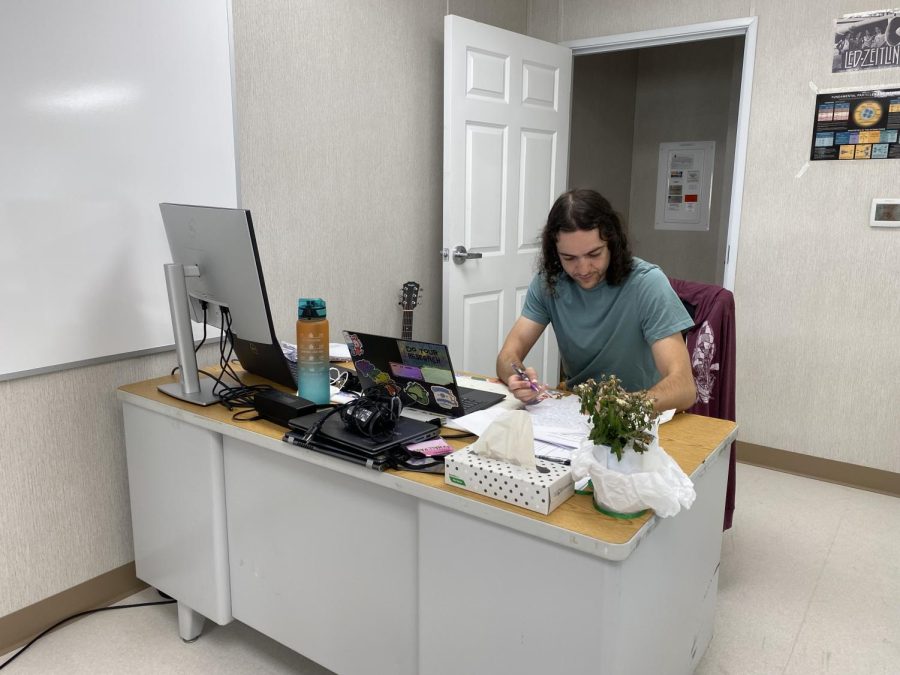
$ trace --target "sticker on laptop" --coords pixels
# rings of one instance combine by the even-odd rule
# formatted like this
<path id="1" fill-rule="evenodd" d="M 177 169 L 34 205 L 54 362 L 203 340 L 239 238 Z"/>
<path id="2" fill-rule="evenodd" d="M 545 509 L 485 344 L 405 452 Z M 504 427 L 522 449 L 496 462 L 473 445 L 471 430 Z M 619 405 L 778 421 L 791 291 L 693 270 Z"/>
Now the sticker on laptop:
<path id="1" fill-rule="evenodd" d="M 400 364 L 402 363 L 390 362 L 389 364 L 392 374 L 396 377 L 401 377 L 406 379 L 421 380 L 423 379 L 423 373 L 421 369 L 415 366 Z"/>
<path id="2" fill-rule="evenodd" d="M 433 386 L 431 390 L 436 403 L 442 408 L 447 409 L 459 408 L 459 404 L 457 399 L 453 392 L 445 387 L 437 386 Z"/>
<path id="3" fill-rule="evenodd" d="M 358 374 L 362 376 L 374 379 L 376 372 L 380 372 L 374 364 L 367 360 L 362 359 L 354 363 Z"/>
<path id="4" fill-rule="evenodd" d="M 395 385 L 394 381 L 389 374 L 379 370 L 376 370 L 371 376 L 373 380 L 376 385 Z"/>
<path id="5" fill-rule="evenodd" d="M 450 370 L 450 364 L 448 359 L 444 350 L 438 350 L 433 344 L 408 341 L 398 341 L 398 345 L 400 349 L 401 359 L 404 364 L 416 366 L 424 368 L 428 366 Z"/>
<path id="6" fill-rule="evenodd" d="M 356 334 L 351 334 L 344 332 L 345 341 L 348 343 L 348 348 L 353 356 L 360 356 L 364 354 L 364 349 L 362 343 Z"/>
<path id="7" fill-rule="evenodd" d="M 426 388 L 417 382 L 407 382 L 404 390 L 407 395 L 420 405 L 427 405 L 431 399 Z"/>
<path id="8" fill-rule="evenodd" d="M 434 367 L 422 367 L 420 371 L 423 379 L 430 384 L 439 385 L 448 385 L 454 382 L 453 374 L 450 370 Z"/>

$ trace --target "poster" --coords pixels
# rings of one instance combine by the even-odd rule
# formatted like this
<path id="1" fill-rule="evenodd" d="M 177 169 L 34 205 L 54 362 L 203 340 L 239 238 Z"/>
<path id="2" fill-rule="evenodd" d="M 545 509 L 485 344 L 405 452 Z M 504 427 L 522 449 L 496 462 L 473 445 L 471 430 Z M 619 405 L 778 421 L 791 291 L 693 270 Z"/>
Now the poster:
<path id="1" fill-rule="evenodd" d="M 709 230 L 709 205 L 715 147 L 714 141 L 698 142 L 661 143 L 659 154 L 656 216 L 654 229 L 679 230 Z"/>
<path id="2" fill-rule="evenodd" d="M 816 97 L 816 108 L 810 160 L 857 160 L 900 159 L 900 144 L 897 139 L 900 128 L 900 87 L 890 90 L 865 90 L 828 94 L 821 94 Z"/>
<path id="3" fill-rule="evenodd" d="M 888 9 L 855 14 L 844 15 L 835 21 L 832 73 L 873 69 L 900 68 L 900 9 Z"/>

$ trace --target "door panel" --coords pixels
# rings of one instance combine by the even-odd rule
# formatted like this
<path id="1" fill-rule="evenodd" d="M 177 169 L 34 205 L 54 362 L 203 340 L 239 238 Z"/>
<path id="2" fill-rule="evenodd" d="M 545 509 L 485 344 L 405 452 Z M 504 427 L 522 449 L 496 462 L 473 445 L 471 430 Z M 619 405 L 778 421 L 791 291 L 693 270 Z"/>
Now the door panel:
<path id="1" fill-rule="evenodd" d="M 502 246 L 503 225 L 505 221 L 505 201 L 507 173 L 506 168 L 506 127 L 469 123 L 467 127 L 467 139 L 465 233 L 465 245 L 467 249 L 482 251 L 499 251 Z"/>
<path id="2" fill-rule="evenodd" d="M 523 130 L 521 141 L 521 157 L 519 217 L 519 251 L 535 252 L 539 247 L 539 237 L 550 207 L 556 196 L 554 181 L 555 171 L 555 145 L 556 133 L 532 130 Z"/>
<path id="3" fill-rule="evenodd" d="M 523 95 L 522 102 L 527 105 L 533 105 L 558 109 L 558 88 L 559 69 L 555 67 L 524 61 L 523 66 Z"/>
<path id="4" fill-rule="evenodd" d="M 539 236 L 553 199 L 565 189 L 568 147 L 572 65 L 571 49 L 454 16 L 445 17 L 444 248 L 442 307 L 442 335 L 459 370 L 488 374 L 494 373 L 496 356 L 509 329 L 519 315 L 524 293 L 535 271 L 535 258 L 539 250 Z M 558 376 L 558 347 L 549 328 L 529 357 L 528 365 L 535 366 L 543 379 L 556 383 Z M 449 252 L 461 245 L 479 257 L 457 264 Z"/>

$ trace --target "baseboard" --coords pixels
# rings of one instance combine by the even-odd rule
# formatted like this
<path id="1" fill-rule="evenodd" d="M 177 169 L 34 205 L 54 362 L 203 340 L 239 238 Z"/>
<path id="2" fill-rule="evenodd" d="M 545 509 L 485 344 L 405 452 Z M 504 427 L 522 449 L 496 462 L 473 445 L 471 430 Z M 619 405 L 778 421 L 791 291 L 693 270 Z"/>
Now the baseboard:
<path id="1" fill-rule="evenodd" d="M 900 474 L 892 472 L 763 446 L 736 441 L 736 460 L 739 462 L 875 492 L 900 497 Z"/>
<path id="2" fill-rule="evenodd" d="M 22 646 L 38 634 L 59 621 L 82 611 L 111 605 L 147 587 L 147 584 L 136 578 L 134 561 L 22 609 L 0 618 L 0 655 L 5 654 Z"/>

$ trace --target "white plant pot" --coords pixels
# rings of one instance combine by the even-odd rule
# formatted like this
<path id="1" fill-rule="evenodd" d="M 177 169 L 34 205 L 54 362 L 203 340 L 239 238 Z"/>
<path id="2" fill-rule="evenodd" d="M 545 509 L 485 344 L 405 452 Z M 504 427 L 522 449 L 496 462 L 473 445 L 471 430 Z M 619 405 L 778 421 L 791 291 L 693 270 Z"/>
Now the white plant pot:
<path id="1" fill-rule="evenodd" d="M 657 462 L 653 459 L 653 451 L 658 448 L 658 422 L 654 422 L 650 429 L 653 439 L 648 445 L 648 451 L 641 453 L 635 452 L 631 443 L 624 447 L 621 461 L 612 453 L 610 445 L 593 445 L 592 453 L 597 463 L 611 471 L 626 475 L 646 472 L 655 470 Z M 620 518 L 632 518 L 641 515 L 646 510 L 644 505 L 639 499 L 629 503 L 627 509 L 623 509 L 624 504 L 620 504 L 615 508 L 608 504 L 604 503 L 602 491 L 597 489 L 598 481 L 594 480 L 593 500 L 599 511 Z"/>
<path id="2" fill-rule="evenodd" d="M 605 465 L 608 469 L 625 474 L 639 473 L 645 471 L 645 457 L 646 453 L 636 453 L 630 443 L 623 449 L 622 458 L 620 461 L 612 451 L 610 446 L 604 445 L 594 445 L 594 455 L 598 462 Z"/>

